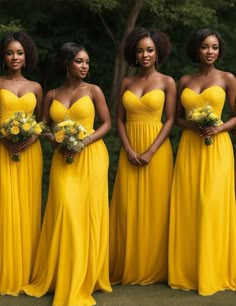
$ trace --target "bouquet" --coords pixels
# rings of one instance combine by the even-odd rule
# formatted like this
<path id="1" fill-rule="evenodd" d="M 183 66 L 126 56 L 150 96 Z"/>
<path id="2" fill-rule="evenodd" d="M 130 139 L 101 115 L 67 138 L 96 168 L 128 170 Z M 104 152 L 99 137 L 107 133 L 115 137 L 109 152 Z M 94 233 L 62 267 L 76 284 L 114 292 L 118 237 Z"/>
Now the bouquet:
<path id="1" fill-rule="evenodd" d="M 30 115 L 26 112 L 15 112 L 13 116 L 5 120 L 0 126 L 0 137 L 3 138 L 10 140 L 15 143 L 20 143 L 34 135 L 40 135 L 45 127 L 44 122 L 36 122 L 35 117 L 34 115 Z M 13 154 L 12 159 L 14 161 L 20 161 L 20 155 L 19 153 L 17 154 Z"/>
<path id="2" fill-rule="evenodd" d="M 70 150 L 79 153 L 85 146 L 82 140 L 87 136 L 86 130 L 84 128 L 81 124 L 75 121 L 68 119 L 66 120 L 61 122 L 53 125 L 52 129 L 56 142 L 60 143 L 62 147 L 64 147 L 68 150 Z M 74 161 L 72 156 L 66 156 L 66 162 L 70 164 Z"/>
<path id="3" fill-rule="evenodd" d="M 195 108 L 188 113 L 187 115 L 187 119 L 192 121 L 196 123 L 199 127 L 216 126 L 220 125 L 222 122 L 213 111 L 211 106 L 207 104 L 203 106 Z M 207 137 L 205 137 L 205 144 L 207 145 L 211 145 L 213 142 L 212 138 L 209 136 Z"/>

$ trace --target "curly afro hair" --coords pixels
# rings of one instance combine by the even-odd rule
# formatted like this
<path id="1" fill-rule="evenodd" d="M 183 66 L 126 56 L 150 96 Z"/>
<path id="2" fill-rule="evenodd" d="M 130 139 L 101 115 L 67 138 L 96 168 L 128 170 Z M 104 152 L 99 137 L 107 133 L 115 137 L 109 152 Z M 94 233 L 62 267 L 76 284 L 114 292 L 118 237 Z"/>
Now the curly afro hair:
<path id="1" fill-rule="evenodd" d="M 226 45 L 224 40 L 220 34 L 216 31 L 212 30 L 208 28 L 203 28 L 194 33 L 190 39 L 187 45 L 187 55 L 191 60 L 194 64 L 199 62 L 198 55 L 201 44 L 208 36 L 214 36 L 218 39 L 219 45 L 219 59 L 223 58 L 226 52 Z"/>
<path id="2" fill-rule="evenodd" d="M 0 42 L 0 62 L 4 64 L 5 55 L 5 51 L 10 42 L 14 41 L 18 41 L 23 47 L 25 54 L 25 70 L 29 71 L 33 70 L 36 66 L 38 62 L 38 55 L 36 46 L 33 40 L 26 32 L 20 31 L 19 32 L 15 32 L 11 34 L 9 34 L 3 37 Z"/>
<path id="3" fill-rule="evenodd" d="M 125 38 L 124 45 L 124 50 L 123 54 L 126 61 L 130 66 L 134 66 L 137 67 L 138 65 L 136 62 L 136 49 L 138 42 L 142 39 L 146 37 L 150 37 L 153 41 L 155 45 L 158 56 L 158 63 L 162 63 L 166 60 L 170 53 L 172 48 L 169 38 L 165 33 L 157 29 L 153 29 L 153 28 L 148 29 L 143 27 L 136 27 L 130 32 L 128 34 Z"/>

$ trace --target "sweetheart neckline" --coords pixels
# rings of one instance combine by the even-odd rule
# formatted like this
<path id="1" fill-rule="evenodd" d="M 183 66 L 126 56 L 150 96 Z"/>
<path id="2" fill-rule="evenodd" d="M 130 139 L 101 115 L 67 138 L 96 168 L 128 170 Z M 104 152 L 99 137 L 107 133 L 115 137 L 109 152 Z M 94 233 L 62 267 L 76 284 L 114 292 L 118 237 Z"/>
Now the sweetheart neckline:
<path id="1" fill-rule="evenodd" d="M 69 108 L 64 105 L 63 103 L 56 99 L 55 100 L 54 98 L 52 103 L 55 101 L 59 103 L 61 105 L 66 109 L 69 110 L 78 102 L 82 99 L 86 97 L 90 97 L 89 98 L 91 97 L 88 95 L 84 95 L 86 96 L 83 96 L 78 99 L 74 102 L 72 104 Z"/>
<path id="2" fill-rule="evenodd" d="M 211 86 L 210 86 L 206 88 L 199 93 L 194 90 L 193 89 L 189 87 L 185 87 L 183 90 L 183 91 L 187 89 L 192 91 L 193 92 L 197 95 L 201 95 L 202 94 L 206 91 L 212 88 L 216 87 L 220 89 L 224 92 L 226 91 L 220 86 L 218 85 L 213 85 Z"/>
<path id="3" fill-rule="evenodd" d="M 29 94 L 33 94 L 34 96 L 36 95 L 32 92 L 28 92 L 19 97 L 20 96 L 16 96 L 18 95 L 16 94 L 10 90 L 4 88 L 0 88 L 0 90 L 3 90 L 8 92 L 12 94 L 19 99 L 20 99 Z"/>
<path id="4" fill-rule="evenodd" d="M 140 97 L 130 90 L 128 89 L 126 90 L 125 90 L 124 94 L 126 92 L 130 92 L 131 93 L 136 97 L 139 99 L 141 99 L 147 95 L 148 94 L 154 91 L 160 91 L 164 93 L 164 91 L 160 89 L 155 89 L 151 90 L 140 96 Z"/>

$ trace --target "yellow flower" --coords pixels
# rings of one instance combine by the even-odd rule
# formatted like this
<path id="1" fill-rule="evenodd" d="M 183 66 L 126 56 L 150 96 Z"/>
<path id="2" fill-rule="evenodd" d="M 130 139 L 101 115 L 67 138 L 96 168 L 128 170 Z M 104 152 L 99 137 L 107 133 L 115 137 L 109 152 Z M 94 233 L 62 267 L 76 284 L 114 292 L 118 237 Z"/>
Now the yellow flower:
<path id="1" fill-rule="evenodd" d="M 13 120 L 13 125 L 18 126 L 20 125 L 20 122 L 16 120 Z"/>
<path id="2" fill-rule="evenodd" d="M 11 130 L 11 134 L 16 135 L 20 133 L 20 129 L 16 126 L 12 126 L 14 127 L 11 127 L 10 132 Z"/>
<path id="3" fill-rule="evenodd" d="M 7 134 L 7 132 L 5 128 L 2 128 L 1 131 L 0 131 L 3 136 L 6 136 Z"/>
<path id="4" fill-rule="evenodd" d="M 81 139 L 85 138 L 86 134 L 86 132 L 84 131 L 80 131 L 78 135 L 79 138 L 77 139 Z"/>
<path id="5" fill-rule="evenodd" d="M 210 113 L 209 116 L 210 120 L 211 118 L 212 120 L 217 118 L 217 115 L 213 113 Z"/>
<path id="6" fill-rule="evenodd" d="M 197 120 L 197 119 L 201 118 L 201 116 L 200 112 L 194 112 L 192 115 L 192 120 Z"/>
<path id="7" fill-rule="evenodd" d="M 42 130 L 42 129 L 39 124 L 37 124 L 34 129 L 34 131 L 37 135 L 41 134 Z"/>
<path id="8" fill-rule="evenodd" d="M 59 123 L 58 124 L 59 127 L 69 126 L 73 126 L 74 124 L 75 123 L 71 120 L 67 120 L 63 121 Z"/>
<path id="9" fill-rule="evenodd" d="M 201 117 L 203 118 L 207 116 L 207 113 L 204 111 L 201 112 Z"/>
<path id="10" fill-rule="evenodd" d="M 56 141 L 60 143 L 63 142 L 63 141 L 65 137 L 64 131 L 63 130 L 59 130 L 59 131 L 55 133 L 55 137 Z"/>
<path id="11" fill-rule="evenodd" d="M 22 129 L 25 131 L 29 131 L 31 127 L 29 123 L 25 123 L 22 125 Z"/>

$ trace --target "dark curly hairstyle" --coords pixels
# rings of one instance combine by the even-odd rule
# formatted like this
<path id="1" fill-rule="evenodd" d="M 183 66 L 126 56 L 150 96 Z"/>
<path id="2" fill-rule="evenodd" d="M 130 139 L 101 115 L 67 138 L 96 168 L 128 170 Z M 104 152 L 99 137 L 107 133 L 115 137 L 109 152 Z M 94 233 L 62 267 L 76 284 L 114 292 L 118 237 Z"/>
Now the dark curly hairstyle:
<path id="1" fill-rule="evenodd" d="M 170 53 L 172 48 L 169 38 L 166 34 L 161 31 L 157 29 L 147 29 L 143 27 L 136 27 L 130 32 L 128 34 L 125 39 L 124 44 L 124 57 L 127 63 L 132 66 L 138 66 L 138 64 L 136 64 L 136 49 L 138 42 L 142 39 L 146 37 L 150 37 L 153 41 L 155 45 L 158 56 L 158 63 L 163 63 Z"/>
<path id="2" fill-rule="evenodd" d="M 187 54 L 193 63 L 197 63 L 199 62 L 198 55 L 199 50 L 202 42 L 204 41 L 206 37 L 213 35 L 214 36 L 218 39 L 219 45 L 219 59 L 223 58 L 226 52 L 226 45 L 224 40 L 220 34 L 216 31 L 212 30 L 208 28 L 203 28 L 194 33 L 190 39 L 187 45 Z"/>
<path id="3" fill-rule="evenodd" d="M 72 62 L 78 52 L 83 51 L 84 51 L 87 53 L 88 53 L 85 47 L 81 45 L 74 42 L 67 42 L 65 43 L 64 43 L 58 52 L 56 56 L 54 64 L 55 66 L 56 71 L 61 74 L 66 74 L 68 65 Z"/>
<path id="4" fill-rule="evenodd" d="M 38 62 L 38 55 L 36 46 L 33 40 L 26 32 L 20 31 L 19 32 L 15 32 L 7 35 L 2 38 L 0 42 L 0 62 L 2 67 L 5 65 L 3 65 L 5 58 L 5 51 L 9 43 L 13 41 L 17 41 L 20 42 L 23 47 L 25 55 L 25 70 L 29 71 L 33 70 L 36 66 Z"/>

